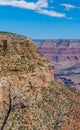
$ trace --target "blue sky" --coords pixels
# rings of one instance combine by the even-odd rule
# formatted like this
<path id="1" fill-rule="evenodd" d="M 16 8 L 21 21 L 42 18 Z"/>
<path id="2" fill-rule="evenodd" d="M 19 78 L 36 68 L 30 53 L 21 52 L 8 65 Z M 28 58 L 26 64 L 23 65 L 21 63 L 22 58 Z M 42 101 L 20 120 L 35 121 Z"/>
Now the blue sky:
<path id="1" fill-rule="evenodd" d="M 22 34 L 34 39 L 80 39 L 80 0 L 0 0 L 0 31 L 4 31 L 11 32 L 19 34 Z"/>

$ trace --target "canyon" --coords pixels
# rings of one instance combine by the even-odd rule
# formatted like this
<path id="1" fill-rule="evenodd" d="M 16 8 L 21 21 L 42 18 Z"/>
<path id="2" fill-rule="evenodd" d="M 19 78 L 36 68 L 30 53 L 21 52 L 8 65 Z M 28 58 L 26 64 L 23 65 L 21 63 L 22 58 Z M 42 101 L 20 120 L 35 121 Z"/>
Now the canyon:
<path id="1" fill-rule="evenodd" d="M 64 39 L 60 39 L 58 40 L 34 40 L 36 43 L 38 49 L 41 54 L 47 57 L 50 61 L 51 62 L 54 64 L 55 70 L 55 79 L 59 81 L 61 81 L 65 84 L 70 87 L 72 87 L 80 89 L 80 80 L 79 82 L 80 76 L 80 40 L 74 40 L 76 39 L 69 40 Z"/>

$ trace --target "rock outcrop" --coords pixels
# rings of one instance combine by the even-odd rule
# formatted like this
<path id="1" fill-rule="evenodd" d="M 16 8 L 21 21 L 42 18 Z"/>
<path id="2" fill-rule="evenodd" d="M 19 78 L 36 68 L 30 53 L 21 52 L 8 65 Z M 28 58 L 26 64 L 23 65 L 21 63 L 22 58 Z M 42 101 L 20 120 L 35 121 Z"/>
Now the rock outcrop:
<path id="1" fill-rule="evenodd" d="M 4 33 L 0 33 L 0 78 L 1 76 L 0 83 L 0 99 L 1 109 L 4 110 L 2 109 L 6 108 L 4 104 L 8 104 L 4 102 L 9 102 L 8 101 L 9 93 L 7 93 L 9 89 L 8 85 L 10 81 L 13 85 L 10 86 L 15 86 L 14 88 L 16 92 L 17 90 L 17 85 L 18 87 L 22 86 L 25 86 L 25 83 L 28 87 L 30 82 L 32 86 L 35 86 L 37 83 L 38 81 L 38 86 L 42 87 L 41 86 L 45 83 L 43 82 L 50 82 L 54 80 L 54 75 L 53 77 L 54 71 L 54 69 L 52 65 L 51 66 L 47 59 L 41 56 L 39 52 L 37 52 L 36 47 L 36 46 L 32 41 L 32 40 L 26 37 L 17 35 L 16 34 Z M 16 83 L 15 81 L 16 78 Z M 23 88 L 25 87 L 21 87 Z M 7 98 L 7 101 L 6 100 Z"/>

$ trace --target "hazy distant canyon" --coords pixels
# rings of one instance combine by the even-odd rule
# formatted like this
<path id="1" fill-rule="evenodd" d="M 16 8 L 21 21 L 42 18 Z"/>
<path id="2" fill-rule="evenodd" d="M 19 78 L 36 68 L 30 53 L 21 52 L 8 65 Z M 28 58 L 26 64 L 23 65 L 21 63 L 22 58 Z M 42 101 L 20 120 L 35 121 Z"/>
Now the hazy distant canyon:
<path id="1" fill-rule="evenodd" d="M 44 55 L 54 64 L 55 70 L 55 79 L 56 79 L 65 83 L 67 86 L 79 88 L 80 90 L 80 40 L 35 40 L 36 44 L 37 42 L 37 47 L 40 53 Z"/>

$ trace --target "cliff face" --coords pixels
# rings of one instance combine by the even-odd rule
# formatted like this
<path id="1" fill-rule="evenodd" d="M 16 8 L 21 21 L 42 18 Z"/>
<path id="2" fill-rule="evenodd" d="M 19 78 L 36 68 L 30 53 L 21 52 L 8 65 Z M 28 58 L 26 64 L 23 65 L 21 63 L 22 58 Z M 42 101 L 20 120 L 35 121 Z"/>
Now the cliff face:
<path id="1" fill-rule="evenodd" d="M 8 33 L 0 33 L 0 41 L 1 39 L 0 46 L 0 77 L 0 130 L 50 130 L 61 130 L 59 129 L 68 130 L 72 129 L 76 130 L 80 129 L 79 123 L 80 125 L 80 101 L 79 103 L 80 96 L 80 92 L 77 90 L 70 89 L 65 86 L 61 83 L 54 81 L 54 76 L 53 78 L 54 70 L 54 66 L 49 63 L 47 59 L 42 56 L 37 50 L 35 44 L 29 38 L 22 36 L 14 34 Z"/>

